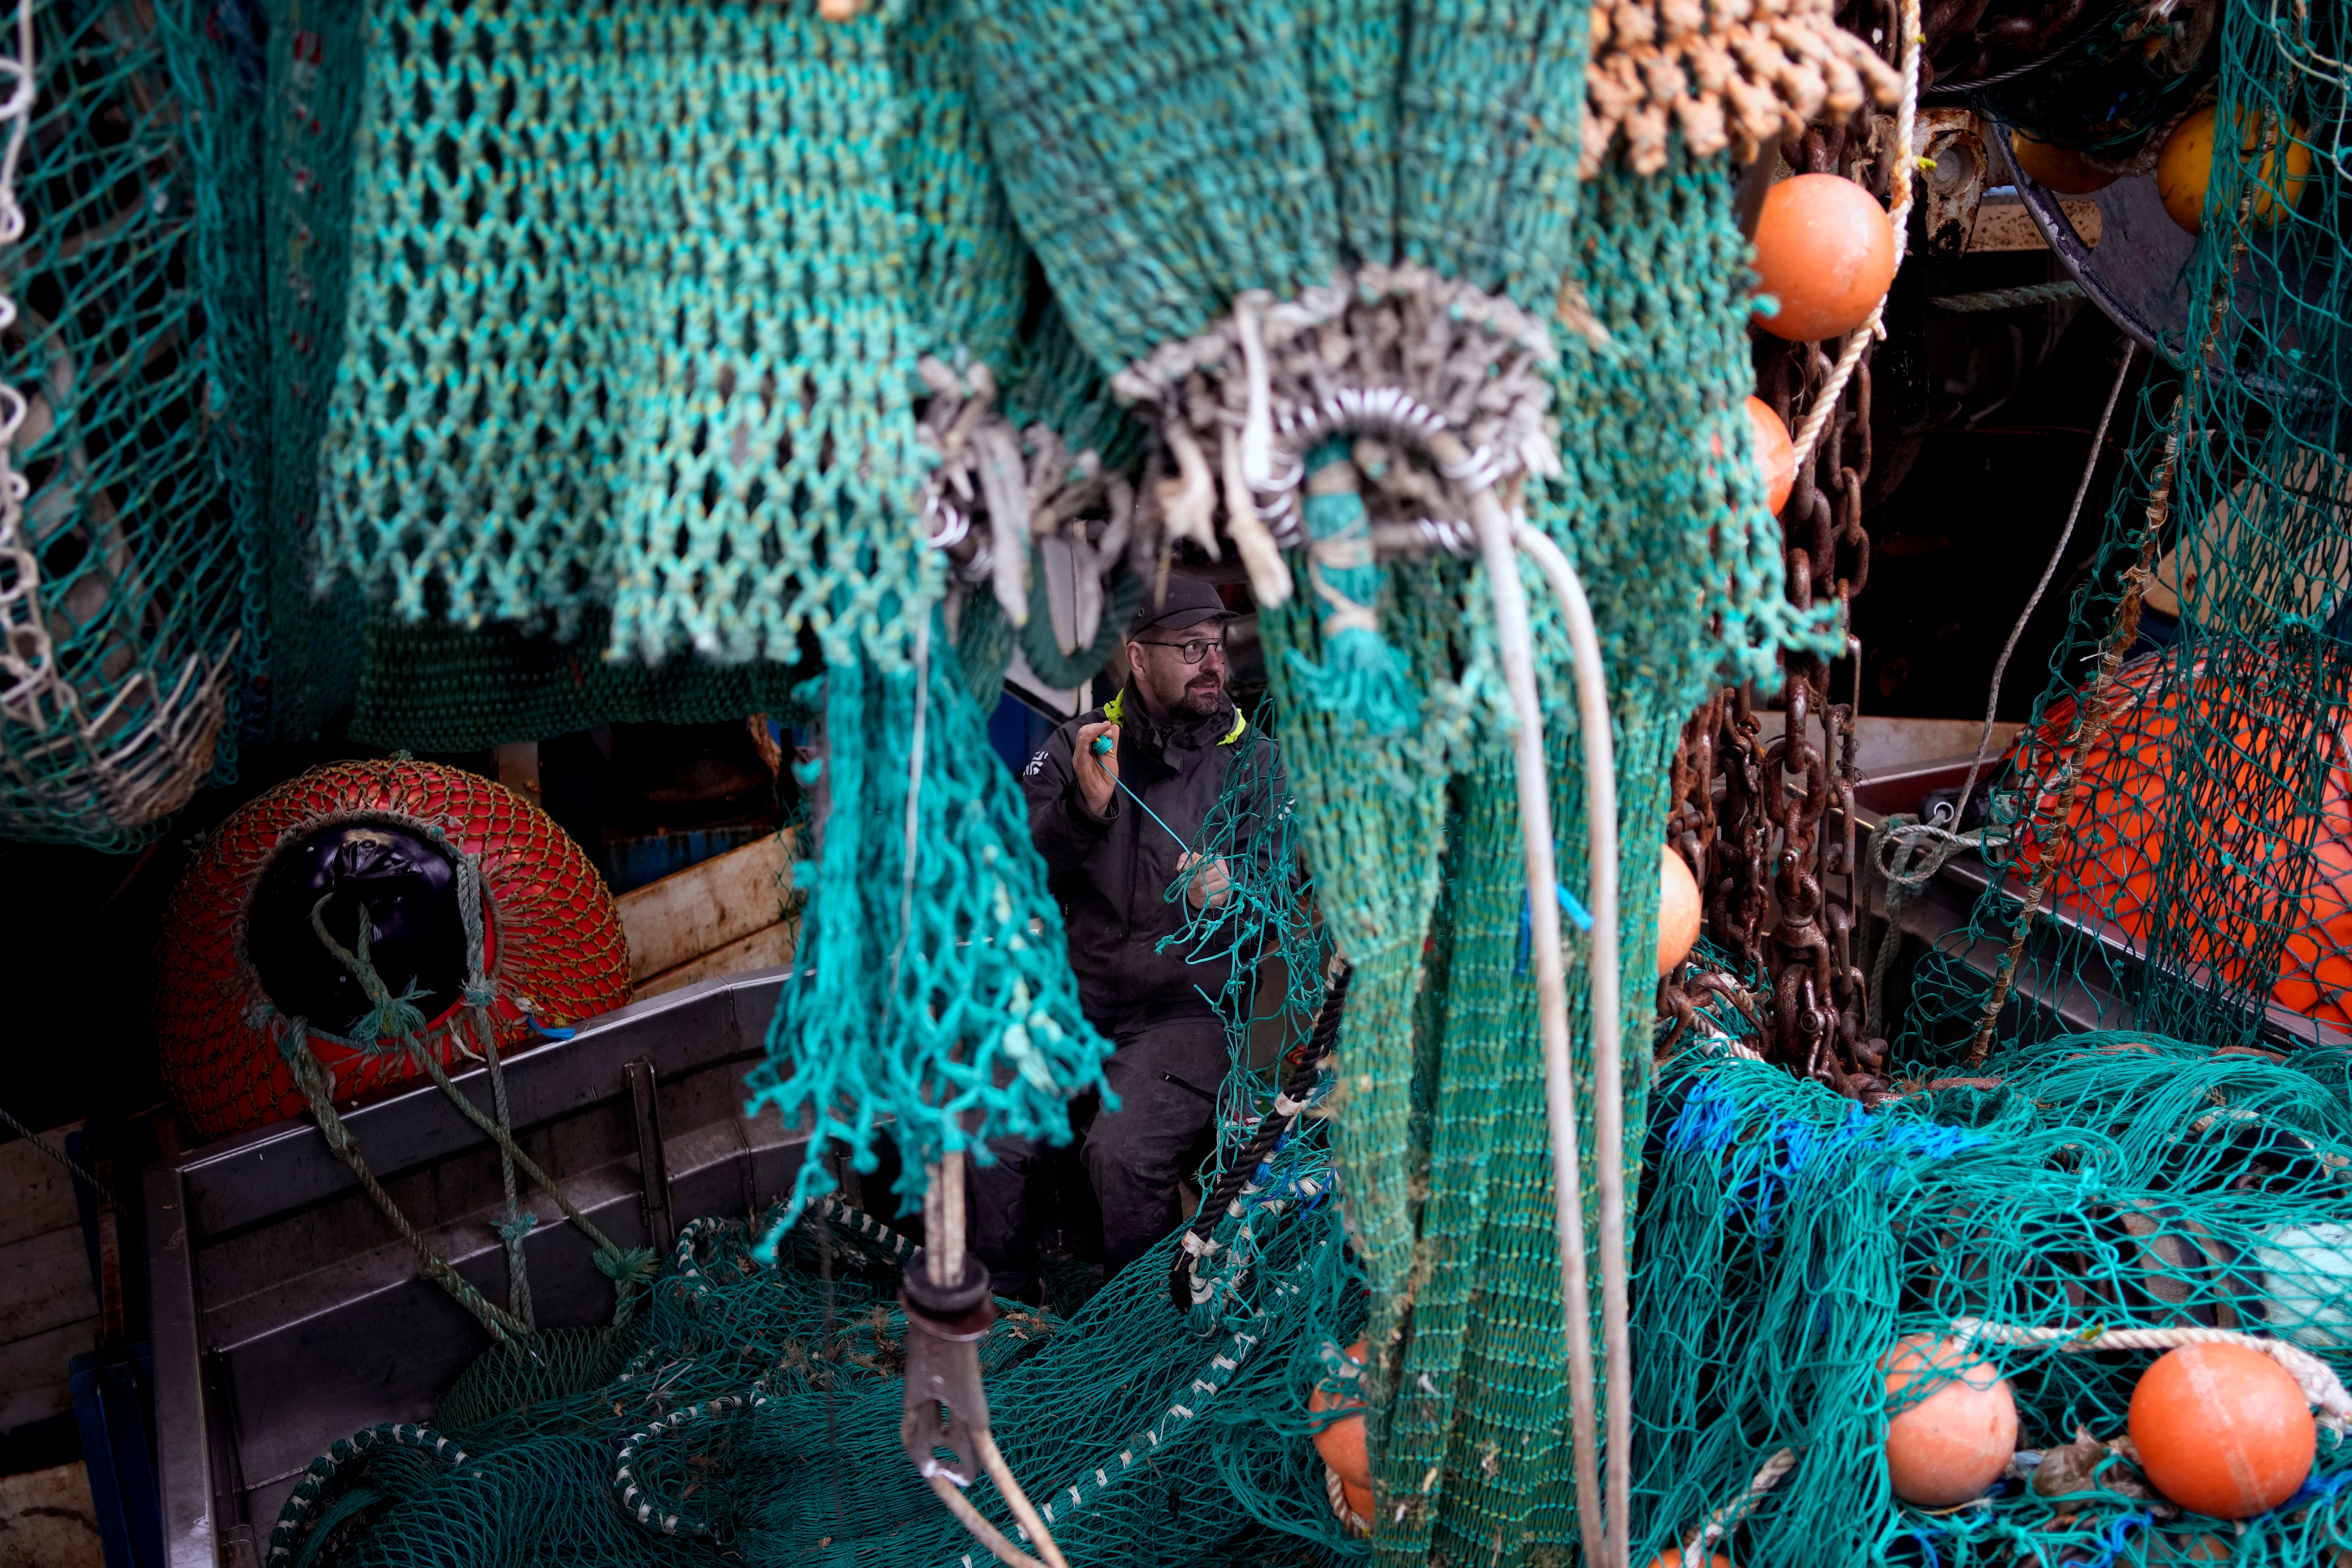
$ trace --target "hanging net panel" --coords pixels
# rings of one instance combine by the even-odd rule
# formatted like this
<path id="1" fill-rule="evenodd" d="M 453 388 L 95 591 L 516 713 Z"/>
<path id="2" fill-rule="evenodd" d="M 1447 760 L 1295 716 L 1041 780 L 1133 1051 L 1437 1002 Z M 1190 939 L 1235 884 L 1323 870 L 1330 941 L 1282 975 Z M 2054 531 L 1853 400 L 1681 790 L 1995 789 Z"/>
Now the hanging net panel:
<path id="1" fill-rule="evenodd" d="M 23 223 L 10 248 L 0 379 L 10 390 L 8 498 L 0 503 L 0 835 L 126 850 L 148 840 L 200 785 L 235 764 L 230 708 L 257 637 L 233 481 L 260 434 L 239 421 L 228 394 L 235 342 L 208 290 L 251 266 L 235 215 L 220 206 L 204 174 L 251 124 L 251 104 L 197 68 L 188 5 L 147 7 L 33 6 L 28 40 L 11 33 L 7 50 L 30 75 L 11 97 L 8 195 L 0 205 Z"/>
<path id="2" fill-rule="evenodd" d="M 2210 1047 L 2332 1037 L 2346 1020 L 2333 998 L 2343 966 L 2345 718 L 2352 700 L 2344 564 L 2352 547 L 2352 485 L 2346 468 L 2352 379 L 2352 283 L 2343 268 L 2347 210 L 2328 149 L 2352 99 L 2339 12 L 2270 15 L 2228 7 L 2220 21 L 2216 116 L 2242 133 L 2217 137 L 2181 338 L 2143 396 L 2132 455 L 2046 695 L 1990 796 L 1983 854 L 1994 876 L 1971 926 L 1927 956 L 1915 978 L 1908 1047 L 1931 1060 L 1979 1059 L 1998 1046 L 2053 1030 L 2052 1015 L 2157 1029 Z"/>
<path id="3" fill-rule="evenodd" d="M 1079 426 L 1100 378 L 1054 374 L 1052 322 L 1022 338 L 1026 259 L 971 120 L 966 68 L 940 5 L 890 7 L 837 25 L 803 5 L 708 10 L 629 4 L 507 12 L 395 4 L 307 10 L 275 0 L 247 42 L 216 50 L 274 110 L 216 173 L 228 199 L 252 203 L 269 253 L 247 377 L 255 421 L 272 432 L 252 509 L 270 603 L 268 662 L 247 731 L 289 740 L 339 728 L 370 743 L 459 752 L 619 721 L 696 722 L 806 710 L 792 686 L 862 637 L 887 662 L 902 658 L 909 606 L 938 592 L 938 559 L 910 506 L 927 466 L 914 426 L 918 355 L 931 351 L 993 364 L 1014 405 L 1053 405 Z M 727 110 L 706 116 L 701 94 L 714 82 Z"/>

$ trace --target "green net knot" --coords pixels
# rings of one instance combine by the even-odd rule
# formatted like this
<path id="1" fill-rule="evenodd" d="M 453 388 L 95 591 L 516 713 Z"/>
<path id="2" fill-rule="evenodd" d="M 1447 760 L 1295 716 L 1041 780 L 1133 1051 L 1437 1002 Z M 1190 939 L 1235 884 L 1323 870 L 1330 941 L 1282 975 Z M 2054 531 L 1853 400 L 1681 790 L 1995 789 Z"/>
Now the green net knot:
<path id="1" fill-rule="evenodd" d="M 353 1029 L 352 1040 L 363 1048 L 383 1039 L 404 1039 L 423 1033 L 428 1021 L 415 1004 L 427 994 L 415 984 L 400 994 L 392 993 L 370 960 L 371 917 L 363 907 L 360 914 L 355 951 L 342 947 L 328 931 L 323 920 L 323 910 L 333 895 L 322 896 L 311 909 L 310 923 L 317 937 L 358 982 L 373 1006 Z"/>
<path id="2" fill-rule="evenodd" d="M 1319 624 L 1323 661 L 1319 666 L 1295 647 L 1286 654 L 1307 700 L 1322 712 L 1360 716 L 1373 734 L 1393 734 L 1406 728 L 1421 706 L 1405 659 L 1381 637 L 1377 606 L 1383 574 L 1374 557 L 1367 511 L 1354 468 L 1342 443 L 1328 441 L 1310 453 L 1302 510 L 1309 533 L 1308 582 L 1324 606 Z"/>

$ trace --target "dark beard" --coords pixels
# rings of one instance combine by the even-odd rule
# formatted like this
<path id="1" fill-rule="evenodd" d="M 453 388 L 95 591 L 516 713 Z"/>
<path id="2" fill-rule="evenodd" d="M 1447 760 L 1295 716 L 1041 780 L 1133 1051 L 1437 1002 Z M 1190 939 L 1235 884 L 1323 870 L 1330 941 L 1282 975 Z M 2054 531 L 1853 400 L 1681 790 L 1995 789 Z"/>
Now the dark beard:
<path id="1" fill-rule="evenodd" d="M 1227 694 L 1221 686 L 1207 693 L 1198 693 L 1187 689 L 1170 710 L 1171 718 L 1181 722 L 1187 722 L 1209 717 L 1220 711 L 1226 705 Z"/>

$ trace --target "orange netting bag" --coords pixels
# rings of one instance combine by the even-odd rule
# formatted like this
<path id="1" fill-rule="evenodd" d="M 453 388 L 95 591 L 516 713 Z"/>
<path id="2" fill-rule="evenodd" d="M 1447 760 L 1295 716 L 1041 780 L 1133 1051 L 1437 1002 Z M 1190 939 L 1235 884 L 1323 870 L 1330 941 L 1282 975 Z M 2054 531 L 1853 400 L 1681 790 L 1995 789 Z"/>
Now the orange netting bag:
<path id="1" fill-rule="evenodd" d="M 2034 800 L 2011 869 L 2027 879 L 2052 845 L 2062 857 L 2052 888 L 2058 909 L 2074 920 L 2122 939 L 2145 958 L 2159 944 L 2167 962 L 2186 962 L 2231 988 L 2259 995 L 2267 978 L 2270 1003 L 2342 1030 L 2352 1024 L 2352 749 L 2351 715 L 2331 709 L 2306 715 L 2272 688 L 2294 676 L 2266 649 L 2210 650 L 2186 668 L 2171 649 L 2143 656 L 2117 672 L 2107 728 L 2084 752 L 2084 780 L 2064 825 L 2054 825 L 2067 793 L 2075 699 L 2057 699 L 2015 749 L 2028 763 L 2018 786 Z M 2317 780 L 2316 799 L 2295 797 L 2304 780 Z"/>

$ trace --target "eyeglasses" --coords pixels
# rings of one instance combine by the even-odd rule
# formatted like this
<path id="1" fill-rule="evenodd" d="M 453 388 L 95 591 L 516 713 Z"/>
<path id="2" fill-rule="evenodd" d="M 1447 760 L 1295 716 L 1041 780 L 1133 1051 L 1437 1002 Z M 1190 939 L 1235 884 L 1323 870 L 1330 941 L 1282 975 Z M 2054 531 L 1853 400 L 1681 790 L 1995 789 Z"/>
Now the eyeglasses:
<path id="1" fill-rule="evenodd" d="M 1226 654 L 1225 639 L 1221 636 L 1213 639 L 1202 638 L 1175 643 L 1139 638 L 1133 639 L 1147 646 L 1175 649 L 1185 666 L 1198 666 L 1212 649 L 1222 658 Z"/>

